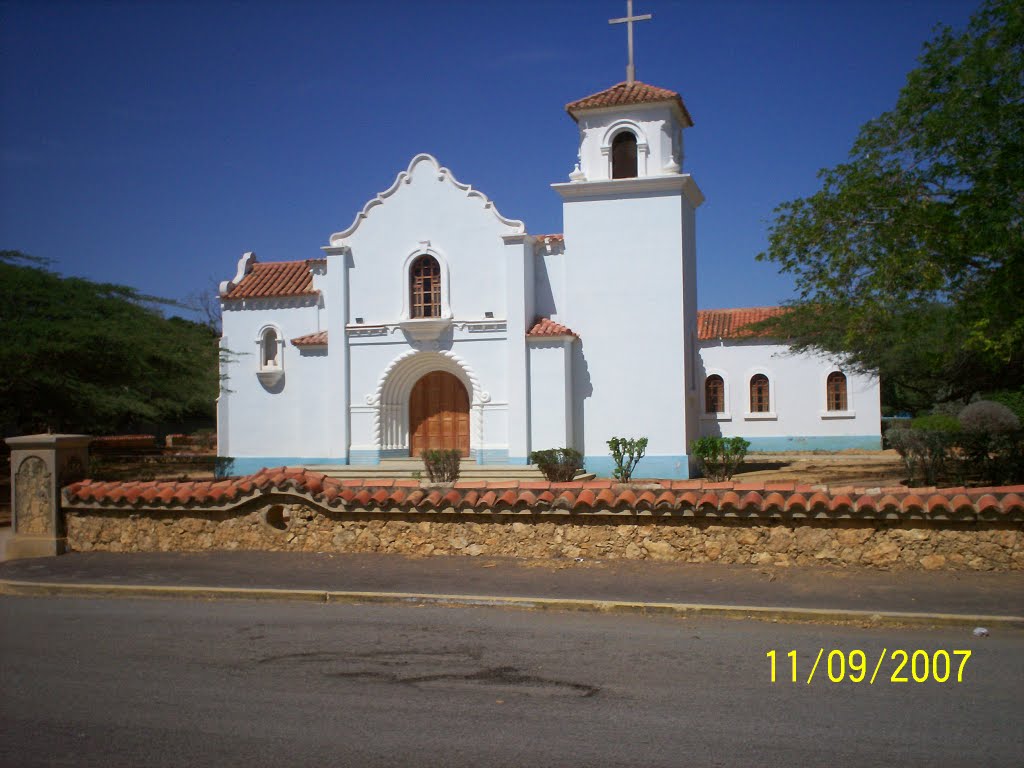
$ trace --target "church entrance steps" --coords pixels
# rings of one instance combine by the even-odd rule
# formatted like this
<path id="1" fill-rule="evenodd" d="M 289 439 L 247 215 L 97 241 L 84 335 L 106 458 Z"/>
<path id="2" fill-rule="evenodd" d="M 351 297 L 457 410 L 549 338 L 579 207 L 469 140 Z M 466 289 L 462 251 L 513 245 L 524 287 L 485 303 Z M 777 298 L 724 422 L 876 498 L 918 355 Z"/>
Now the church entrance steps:
<path id="1" fill-rule="evenodd" d="M 374 465 L 306 465 L 305 469 L 325 474 L 329 477 L 342 478 L 397 478 L 428 477 L 422 460 L 410 459 L 384 460 Z M 463 460 L 460 464 L 460 480 L 534 480 L 543 481 L 545 478 L 536 465 L 513 465 L 509 464 L 479 465 L 474 460 Z M 591 480 L 596 476 L 592 473 L 581 473 L 576 476 L 575 480 Z"/>

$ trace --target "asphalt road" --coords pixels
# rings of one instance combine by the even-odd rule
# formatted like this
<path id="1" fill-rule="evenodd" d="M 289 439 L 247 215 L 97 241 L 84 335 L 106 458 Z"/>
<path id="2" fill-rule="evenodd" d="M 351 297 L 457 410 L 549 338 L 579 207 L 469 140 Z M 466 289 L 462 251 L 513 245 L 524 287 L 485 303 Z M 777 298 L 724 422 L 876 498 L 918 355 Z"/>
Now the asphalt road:
<path id="1" fill-rule="evenodd" d="M 481 766 L 764 766 L 781 765 L 1018 766 L 1024 763 L 1024 730 L 1019 726 L 1024 694 L 1024 632 L 1006 629 L 978 639 L 963 629 L 928 630 L 761 623 L 735 620 L 537 612 L 494 609 L 282 603 L 0 598 L 0 766 Z M 897 664 L 886 660 L 874 684 L 829 681 L 826 660 L 831 649 L 865 651 L 869 676 L 882 648 L 951 652 L 951 682 L 914 683 L 909 665 L 903 671 L 909 683 L 889 682 Z M 954 650 L 972 650 L 959 684 Z M 796 650 L 800 683 L 790 683 L 790 650 Z M 777 649 L 777 683 L 770 683 L 770 649 Z M 805 682 L 820 648 L 825 653 L 810 685 Z"/>

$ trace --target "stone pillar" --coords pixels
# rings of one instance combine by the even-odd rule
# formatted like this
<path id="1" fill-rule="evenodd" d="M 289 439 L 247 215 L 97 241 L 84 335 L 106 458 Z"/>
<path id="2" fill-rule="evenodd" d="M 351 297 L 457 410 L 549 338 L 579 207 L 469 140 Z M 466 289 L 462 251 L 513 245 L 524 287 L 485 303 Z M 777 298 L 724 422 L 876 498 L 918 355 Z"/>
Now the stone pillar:
<path id="1" fill-rule="evenodd" d="M 7 544 L 6 557 L 12 559 L 60 555 L 64 553 L 66 544 L 65 524 L 61 509 L 60 491 L 63 486 L 84 478 L 88 464 L 88 448 L 91 438 L 83 435 L 42 434 L 9 438 L 5 440 L 11 450 L 11 500 L 13 535 Z"/>

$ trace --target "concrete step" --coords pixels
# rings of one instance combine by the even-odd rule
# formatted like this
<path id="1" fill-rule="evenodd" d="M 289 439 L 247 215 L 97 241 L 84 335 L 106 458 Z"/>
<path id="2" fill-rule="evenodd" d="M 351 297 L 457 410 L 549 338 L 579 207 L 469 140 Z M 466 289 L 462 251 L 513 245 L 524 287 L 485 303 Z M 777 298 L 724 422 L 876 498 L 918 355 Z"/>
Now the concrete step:
<path id="1" fill-rule="evenodd" d="M 305 469 L 322 473 L 328 476 L 341 479 L 371 478 L 412 478 L 417 476 L 426 479 L 427 475 L 423 462 L 417 458 L 384 460 L 374 465 L 306 465 Z M 546 480 L 536 465 L 479 465 L 473 460 L 463 460 L 460 464 L 460 480 Z M 592 473 L 581 472 L 576 475 L 575 480 L 590 480 L 596 476 Z"/>

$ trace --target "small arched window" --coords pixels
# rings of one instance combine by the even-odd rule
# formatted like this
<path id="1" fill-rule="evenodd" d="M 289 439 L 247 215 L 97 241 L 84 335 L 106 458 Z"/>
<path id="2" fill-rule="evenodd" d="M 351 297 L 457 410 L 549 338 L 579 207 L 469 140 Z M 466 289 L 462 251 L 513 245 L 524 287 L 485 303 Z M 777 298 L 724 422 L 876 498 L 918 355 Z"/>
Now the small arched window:
<path id="1" fill-rule="evenodd" d="M 272 328 L 267 328 L 262 332 L 260 343 L 260 366 L 261 370 L 279 370 L 281 366 L 280 340 L 276 329 Z"/>
<path id="2" fill-rule="evenodd" d="M 769 380 L 767 376 L 763 374 L 755 374 L 750 381 L 750 413 L 770 413 L 770 399 Z"/>
<path id="3" fill-rule="evenodd" d="M 637 140 L 635 134 L 628 130 L 623 130 L 614 137 L 611 150 L 612 160 L 612 179 L 636 178 L 638 174 L 637 151 Z"/>
<path id="4" fill-rule="evenodd" d="M 724 404 L 724 382 L 723 377 L 717 374 L 713 374 L 705 379 L 705 412 L 711 414 L 722 413 L 725 411 Z"/>
<path id="5" fill-rule="evenodd" d="M 439 263 L 430 254 L 423 254 L 415 259 L 410 268 L 410 318 L 429 318 L 441 316 L 441 275 Z"/>
<path id="6" fill-rule="evenodd" d="M 828 411 L 846 411 L 848 408 L 847 389 L 847 381 L 846 376 L 842 373 L 837 371 L 829 374 L 826 384 L 826 407 Z"/>

